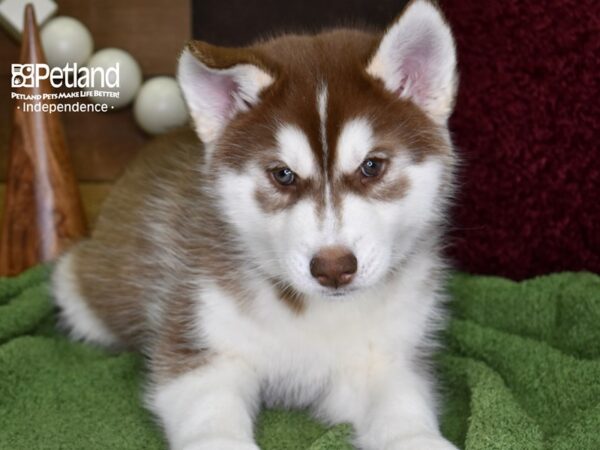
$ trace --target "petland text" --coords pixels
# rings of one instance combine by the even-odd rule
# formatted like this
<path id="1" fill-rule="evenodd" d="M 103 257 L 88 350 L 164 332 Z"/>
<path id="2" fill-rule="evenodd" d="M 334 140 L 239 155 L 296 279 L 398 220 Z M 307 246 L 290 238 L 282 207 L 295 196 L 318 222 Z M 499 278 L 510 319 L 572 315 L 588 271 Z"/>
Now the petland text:
<path id="1" fill-rule="evenodd" d="M 106 68 L 100 67 L 79 67 L 77 63 L 67 64 L 63 67 L 57 67 L 51 68 L 46 64 L 11 64 L 11 88 L 31 88 L 38 87 L 41 80 L 49 80 L 53 88 L 62 88 L 60 87 L 87 89 L 92 88 L 118 88 L 120 84 L 120 69 L 118 61 L 114 66 Z"/>

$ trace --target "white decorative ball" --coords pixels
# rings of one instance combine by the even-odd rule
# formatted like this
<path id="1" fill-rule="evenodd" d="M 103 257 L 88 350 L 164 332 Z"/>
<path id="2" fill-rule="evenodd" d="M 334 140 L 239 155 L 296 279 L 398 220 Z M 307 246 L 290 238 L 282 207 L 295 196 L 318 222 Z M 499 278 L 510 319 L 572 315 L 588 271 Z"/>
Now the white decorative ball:
<path id="1" fill-rule="evenodd" d="M 63 67 L 68 63 L 76 63 L 81 66 L 86 63 L 92 53 L 94 44 L 93 39 L 88 29 L 80 22 L 72 17 L 62 16 L 50 20 L 42 29 L 40 34 L 43 48 L 48 64 L 52 67 Z"/>
<path id="2" fill-rule="evenodd" d="M 101 94 L 89 97 L 96 103 L 105 103 L 112 109 L 117 109 L 127 106 L 134 98 L 142 82 L 142 74 L 140 66 L 137 62 L 130 54 L 123 50 L 115 48 L 107 48 L 97 52 L 92 56 L 88 62 L 87 67 L 92 70 L 93 76 L 93 86 L 86 89 L 89 91 L 101 91 Z M 94 71 L 95 67 L 104 69 L 100 71 Z M 117 93 L 118 97 L 113 94 Z M 118 67 L 118 71 L 114 69 Z"/>
<path id="3" fill-rule="evenodd" d="M 159 134 L 174 128 L 185 125 L 188 119 L 188 111 L 177 81 L 173 77 L 161 76 L 150 79 L 143 84 L 136 98 L 133 109 L 135 118 L 139 126 L 145 131 L 150 134 Z"/>

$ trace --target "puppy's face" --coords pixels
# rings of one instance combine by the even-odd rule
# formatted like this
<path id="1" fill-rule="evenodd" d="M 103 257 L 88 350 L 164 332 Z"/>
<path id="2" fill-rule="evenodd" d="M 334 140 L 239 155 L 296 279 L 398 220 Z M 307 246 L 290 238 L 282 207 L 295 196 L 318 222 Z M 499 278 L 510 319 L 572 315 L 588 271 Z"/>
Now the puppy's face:
<path id="1" fill-rule="evenodd" d="M 446 125 L 455 94 L 455 56 L 451 34 L 436 8 L 427 1 L 414 1 L 383 37 L 357 31 L 341 30 L 315 36 L 286 36 L 242 50 L 222 49 L 195 42 L 182 56 L 179 77 L 199 134 L 207 145 L 207 167 L 224 214 L 236 230 L 247 256 L 265 276 L 278 285 L 307 295 L 340 296 L 372 286 L 398 267 L 414 247 L 439 220 L 451 178 L 452 155 Z"/>

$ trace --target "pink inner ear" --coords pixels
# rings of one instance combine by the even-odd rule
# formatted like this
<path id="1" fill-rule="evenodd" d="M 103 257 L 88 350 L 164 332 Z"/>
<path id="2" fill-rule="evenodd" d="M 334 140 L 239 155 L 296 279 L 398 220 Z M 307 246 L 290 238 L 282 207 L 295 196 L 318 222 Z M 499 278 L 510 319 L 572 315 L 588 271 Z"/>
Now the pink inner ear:
<path id="1" fill-rule="evenodd" d="M 413 98 L 415 102 L 419 103 L 425 100 L 432 95 L 431 90 L 431 82 L 430 77 L 432 72 L 436 71 L 435 62 L 435 50 L 434 37 L 430 32 L 420 38 L 420 40 L 411 43 L 404 47 L 400 46 L 399 52 L 396 56 L 398 63 L 397 73 L 399 84 L 396 92 L 399 96 L 403 96 Z"/>
<path id="2" fill-rule="evenodd" d="M 203 96 L 207 104 L 209 104 L 215 114 L 224 119 L 229 119 L 233 115 L 235 106 L 235 95 L 239 88 L 233 76 L 216 73 L 206 72 L 202 75 L 204 79 L 199 87 L 199 94 Z"/>

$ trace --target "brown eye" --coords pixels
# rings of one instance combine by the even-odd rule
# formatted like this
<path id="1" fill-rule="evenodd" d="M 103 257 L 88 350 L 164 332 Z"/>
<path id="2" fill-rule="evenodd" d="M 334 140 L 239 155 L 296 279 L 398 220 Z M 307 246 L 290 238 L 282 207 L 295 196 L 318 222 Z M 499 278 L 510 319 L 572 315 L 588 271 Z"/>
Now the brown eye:
<path id="1" fill-rule="evenodd" d="M 380 175 L 382 171 L 385 163 L 381 160 L 376 158 L 371 158 L 364 160 L 360 167 L 361 172 L 364 177 L 372 178 Z"/>
<path id="2" fill-rule="evenodd" d="M 295 181 L 295 173 L 290 169 L 286 167 L 282 168 L 278 168 L 271 171 L 271 175 L 276 182 L 284 186 L 292 185 Z"/>

